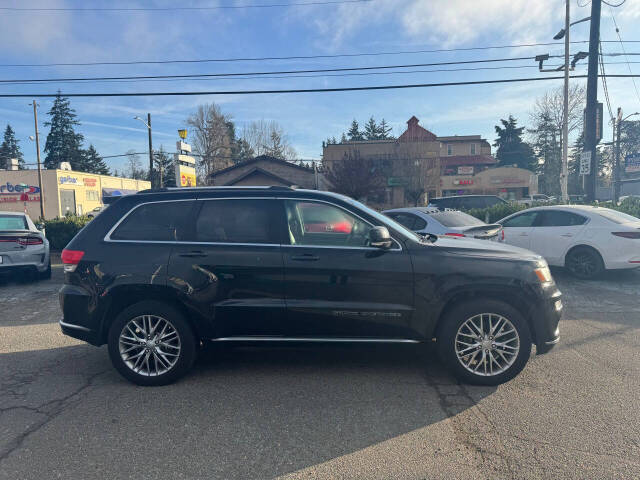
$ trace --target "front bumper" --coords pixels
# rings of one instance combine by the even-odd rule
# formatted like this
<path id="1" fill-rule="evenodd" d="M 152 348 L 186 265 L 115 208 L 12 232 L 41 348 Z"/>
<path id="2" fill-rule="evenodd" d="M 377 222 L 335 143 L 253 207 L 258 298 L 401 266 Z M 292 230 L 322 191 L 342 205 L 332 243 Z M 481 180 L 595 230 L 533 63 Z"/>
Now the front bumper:
<path id="1" fill-rule="evenodd" d="M 559 322 L 562 315 L 563 307 L 560 290 L 553 284 L 544 289 L 544 297 L 540 301 L 532 313 L 532 323 L 534 331 L 537 354 L 543 354 L 548 352 L 559 342 L 560 338 Z"/>

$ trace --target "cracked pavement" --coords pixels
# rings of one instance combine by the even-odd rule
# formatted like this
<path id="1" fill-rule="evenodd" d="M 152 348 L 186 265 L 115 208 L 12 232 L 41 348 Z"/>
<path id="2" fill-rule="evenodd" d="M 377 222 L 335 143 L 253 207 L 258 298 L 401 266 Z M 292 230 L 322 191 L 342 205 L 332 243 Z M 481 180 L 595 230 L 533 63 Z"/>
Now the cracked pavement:
<path id="1" fill-rule="evenodd" d="M 560 272 L 553 272 L 564 294 L 565 311 L 559 345 L 547 355 L 533 358 L 519 377 L 497 388 L 461 386 L 421 347 L 368 347 L 210 348 L 201 356 L 192 374 L 173 386 L 147 389 L 126 383 L 111 367 L 105 347 L 95 348 L 64 336 L 59 332 L 57 292 L 62 281 L 61 268 L 54 265 L 53 280 L 22 284 L 0 282 L 0 479 L 78 478 L 142 479 L 169 478 L 399 479 L 466 478 L 554 478 L 640 478 L 640 272 L 613 273 L 595 282 L 577 281 Z"/>

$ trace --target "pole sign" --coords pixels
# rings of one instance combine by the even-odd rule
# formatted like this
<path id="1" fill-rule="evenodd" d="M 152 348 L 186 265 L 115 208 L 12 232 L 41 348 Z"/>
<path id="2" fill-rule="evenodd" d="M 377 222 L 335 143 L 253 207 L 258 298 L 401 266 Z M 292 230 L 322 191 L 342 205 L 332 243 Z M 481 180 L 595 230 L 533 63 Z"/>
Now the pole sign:
<path id="1" fill-rule="evenodd" d="M 591 151 L 582 151 L 580 157 L 580 175 L 590 175 L 591 171 Z"/>
<path id="2" fill-rule="evenodd" d="M 191 152 L 191 146 L 183 141 L 177 141 L 176 146 L 178 153 L 174 154 L 175 163 L 176 185 L 178 187 L 195 187 L 196 185 L 195 158 L 186 154 Z"/>
<path id="3" fill-rule="evenodd" d="M 640 172 L 640 153 L 632 153 L 634 154 L 629 154 L 625 156 L 625 173 L 636 173 Z"/>

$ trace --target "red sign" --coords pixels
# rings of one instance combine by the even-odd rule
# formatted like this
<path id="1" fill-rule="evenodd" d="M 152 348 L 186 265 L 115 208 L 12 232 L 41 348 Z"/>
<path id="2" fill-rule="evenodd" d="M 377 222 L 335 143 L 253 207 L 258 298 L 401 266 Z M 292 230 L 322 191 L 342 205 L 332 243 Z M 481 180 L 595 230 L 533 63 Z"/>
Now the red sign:
<path id="1" fill-rule="evenodd" d="M 24 193 L 23 192 L 20 196 L 20 201 L 25 202 L 26 202 L 30 199 L 29 198 L 28 194 Z"/>
<path id="2" fill-rule="evenodd" d="M 98 179 L 92 178 L 83 178 L 83 182 L 85 186 L 93 187 L 96 186 L 97 180 Z"/>
<path id="3" fill-rule="evenodd" d="M 467 180 L 454 180 L 453 184 L 456 185 L 473 185 L 473 180 L 469 179 Z"/>

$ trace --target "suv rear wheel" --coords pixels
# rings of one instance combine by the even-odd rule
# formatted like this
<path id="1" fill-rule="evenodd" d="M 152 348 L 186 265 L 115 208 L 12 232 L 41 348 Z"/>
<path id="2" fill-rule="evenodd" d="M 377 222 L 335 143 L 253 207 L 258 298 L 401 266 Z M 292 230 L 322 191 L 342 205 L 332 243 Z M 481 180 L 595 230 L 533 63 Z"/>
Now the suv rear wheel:
<path id="1" fill-rule="evenodd" d="M 142 301 L 126 308 L 116 317 L 108 332 L 108 349 L 112 363 L 122 376 L 136 384 L 144 386 L 165 385 L 174 382 L 189 371 L 196 357 L 196 342 L 193 332 L 182 314 L 170 305 L 155 301 Z"/>
<path id="2" fill-rule="evenodd" d="M 448 313 L 440 330 L 437 342 L 440 357 L 456 377 L 468 383 L 483 385 L 498 385 L 515 377 L 525 366 L 530 356 L 532 340 L 527 322 L 517 310 L 505 303 L 492 300 L 478 300 L 461 305 Z"/>

